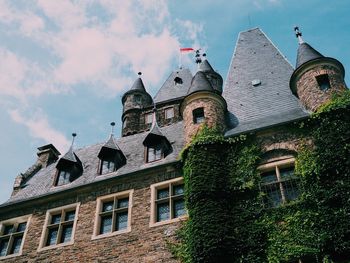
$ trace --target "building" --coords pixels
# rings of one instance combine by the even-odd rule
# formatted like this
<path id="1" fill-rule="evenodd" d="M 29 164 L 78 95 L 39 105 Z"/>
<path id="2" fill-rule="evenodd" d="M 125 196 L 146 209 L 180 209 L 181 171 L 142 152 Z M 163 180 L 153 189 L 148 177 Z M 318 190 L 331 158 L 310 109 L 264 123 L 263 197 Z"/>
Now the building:
<path id="1" fill-rule="evenodd" d="M 345 72 L 341 63 L 335 59 L 324 56 L 302 40 L 300 32 L 296 30 L 299 41 L 296 70 L 292 66 L 262 31 L 257 28 L 240 33 L 224 87 L 222 77 L 215 71 L 205 57 L 200 58 L 198 70 L 194 75 L 186 68 L 175 69 L 169 76 L 153 99 L 147 91 L 140 75 L 129 90 L 123 95 L 122 136 L 117 139 L 112 132 L 107 141 L 76 149 L 73 144 L 63 157 L 52 144 L 39 147 L 37 163 L 15 178 L 12 197 L 0 207 L 0 261 L 13 262 L 178 262 L 168 250 L 167 241 L 173 239 L 176 229 L 187 219 L 184 198 L 184 184 L 179 154 L 205 122 L 208 127 L 215 127 L 227 137 L 233 137 L 241 134 L 254 133 L 261 139 L 266 155 L 259 167 L 262 177 L 262 190 L 265 194 L 268 207 L 275 207 L 296 198 L 299 193 L 292 179 L 282 183 L 279 178 L 293 174 L 295 157 L 292 152 L 297 152 L 300 141 L 304 139 L 282 129 L 287 124 L 307 119 L 311 114 L 331 99 L 332 94 L 348 90 L 344 81 Z"/>

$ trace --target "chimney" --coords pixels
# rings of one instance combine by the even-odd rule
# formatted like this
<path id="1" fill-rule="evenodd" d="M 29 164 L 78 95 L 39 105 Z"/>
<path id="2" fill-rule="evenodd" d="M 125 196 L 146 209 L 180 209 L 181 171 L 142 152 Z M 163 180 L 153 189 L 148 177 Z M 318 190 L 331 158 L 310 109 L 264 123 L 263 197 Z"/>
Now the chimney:
<path id="1" fill-rule="evenodd" d="M 57 160 L 60 153 L 52 144 L 47 144 L 49 145 L 45 145 L 38 148 L 39 151 L 37 152 L 38 158 L 35 164 L 28 168 L 26 172 L 22 173 L 19 174 L 15 179 L 14 185 L 13 187 L 13 191 L 11 195 L 12 196 L 16 195 L 19 191 L 19 190 L 25 186 L 25 182 L 42 168 L 44 168 L 53 163 Z"/>

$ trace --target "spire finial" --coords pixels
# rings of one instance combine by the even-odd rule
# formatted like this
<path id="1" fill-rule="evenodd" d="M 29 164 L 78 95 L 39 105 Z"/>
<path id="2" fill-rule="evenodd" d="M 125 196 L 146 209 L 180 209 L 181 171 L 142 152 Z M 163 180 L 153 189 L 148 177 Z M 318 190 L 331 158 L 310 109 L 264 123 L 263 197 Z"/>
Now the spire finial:
<path id="1" fill-rule="evenodd" d="M 300 31 L 298 26 L 295 26 L 294 28 L 295 34 L 298 39 L 299 43 L 300 44 L 304 43 L 303 38 L 302 40 L 302 35 L 301 31 Z"/>
<path id="2" fill-rule="evenodd" d="M 139 72 L 137 73 L 140 78 L 142 74 L 142 73 L 143 72 Z"/>
<path id="3" fill-rule="evenodd" d="M 75 138 L 77 135 L 76 133 L 72 133 L 72 142 L 71 147 L 72 149 L 74 144 Z"/>
<path id="4" fill-rule="evenodd" d="M 197 64 L 198 66 L 202 61 L 200 51 L 200 49 L 198 49 L 194 52 L 196 53 L 195 57 L 195 61 Z"/>
<path id="5" fill-rule="evenodd" d="M 114 133 L 114 130 L 115 122 L 112 122 L 110 123 L 111 127 L 111 135 L 115 134 Z"/>

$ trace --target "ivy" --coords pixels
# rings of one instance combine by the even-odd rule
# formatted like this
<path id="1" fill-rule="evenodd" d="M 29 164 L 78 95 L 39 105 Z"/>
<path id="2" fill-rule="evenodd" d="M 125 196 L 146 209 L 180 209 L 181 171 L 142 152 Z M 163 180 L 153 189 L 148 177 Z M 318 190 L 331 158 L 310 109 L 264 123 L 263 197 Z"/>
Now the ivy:
<path id="1" fill-rule="evenodd" d="M 300 194 L 296 200 L 272 209 L 265 208 L 263 204 L 263 196 L 259 187 L 261 179 L 256 169 L 262 153 L 259 143 L 253 135 L 236 137 L 227 139 L 215 129 L 210 129 L 204 126 L 201 131 L 183 151 L 181 156 L 182 160 L 185 185 L 185 199 L 189 217 L 177 233 L 177 242 L 169 242 L 169 248 L 177 258 L 186 263 L 235 262 L 301 262 L 350 262 L 350 91 L 337 95 L 328 103 L 323 106 L 307 120 L 289 125 L 289 129 L 305 138 L 305 142 L 300 147 L 296 158 L 295 173 L 298 179 Z"/>

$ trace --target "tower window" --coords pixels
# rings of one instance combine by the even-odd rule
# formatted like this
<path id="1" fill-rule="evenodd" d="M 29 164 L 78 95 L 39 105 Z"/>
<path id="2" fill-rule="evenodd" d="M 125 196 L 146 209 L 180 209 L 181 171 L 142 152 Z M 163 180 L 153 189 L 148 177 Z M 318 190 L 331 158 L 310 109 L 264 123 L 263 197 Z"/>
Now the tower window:
<path id="1" fill-rule="evenodd" d="M 204 113 L 204 109 L 202 108 L 198 108 L 194 110 L 193 111 L 193 122 L 196 124 L 203 123 L 205 119 Z"/>
<path id="2" fill-rule="evenodd" d="M 316 76 L 316 79 L 320 89 L 323 91 L 325 91 L 329 89 L 330 88 L 330 84 L 328 75 L 326 74 L 321 74 L 323 75 Z"/>
<path id="3" fill-rule="evenodd" d="M 165 109 L 165 119 L 170 119 L 174 117 L 174 108 L 173 107 Z"/>
<path id="4" fill-rule="evenodd" d="M 176 86 L 177 85 L 183 84 L 183 80 L 179 77 L 175 77 L 174 81 Z"/>
<path id="5" fill-rule="evenodd" d="M 268 166 L 268 168 L 262 168 L 261 179 L 261 189 L 265 195 L 265 202 L 268 207 L 276 207 L 282 204 L 297 198 L 299 194 L 296 177 L 294 175 L 294 159 L 286 160 L 274 163 L 270 163 L 262 166 Z"/>
<path id="6" fill-rule="evenodd" d="M 140 104 L 142 100 L 141 97 L 141 95 L 137 94 L 135 96 L 134 94 L 135 102 L 139 104 Z"/>
<path id="7" fill-rule="evenodd" d="M 147 124 L 151 124 L 153 119 L 153 117 L 152 113 L 149 113 L 145 115 L 145 123 Z"/>
<path id="8" fill-rule="evenodd" d="M 157 144 L 157 145 L 147 147 L 147 162 L 151 162 L 159 160 L 163 158 L 163 148 L 161 144 Z"/>
<path id="9" fill-rule="evenodd" d="M 128 118 L 125 118 L 123 122 L 123 129 L 125 129 L 127 125 L 128 122 Z"/>

